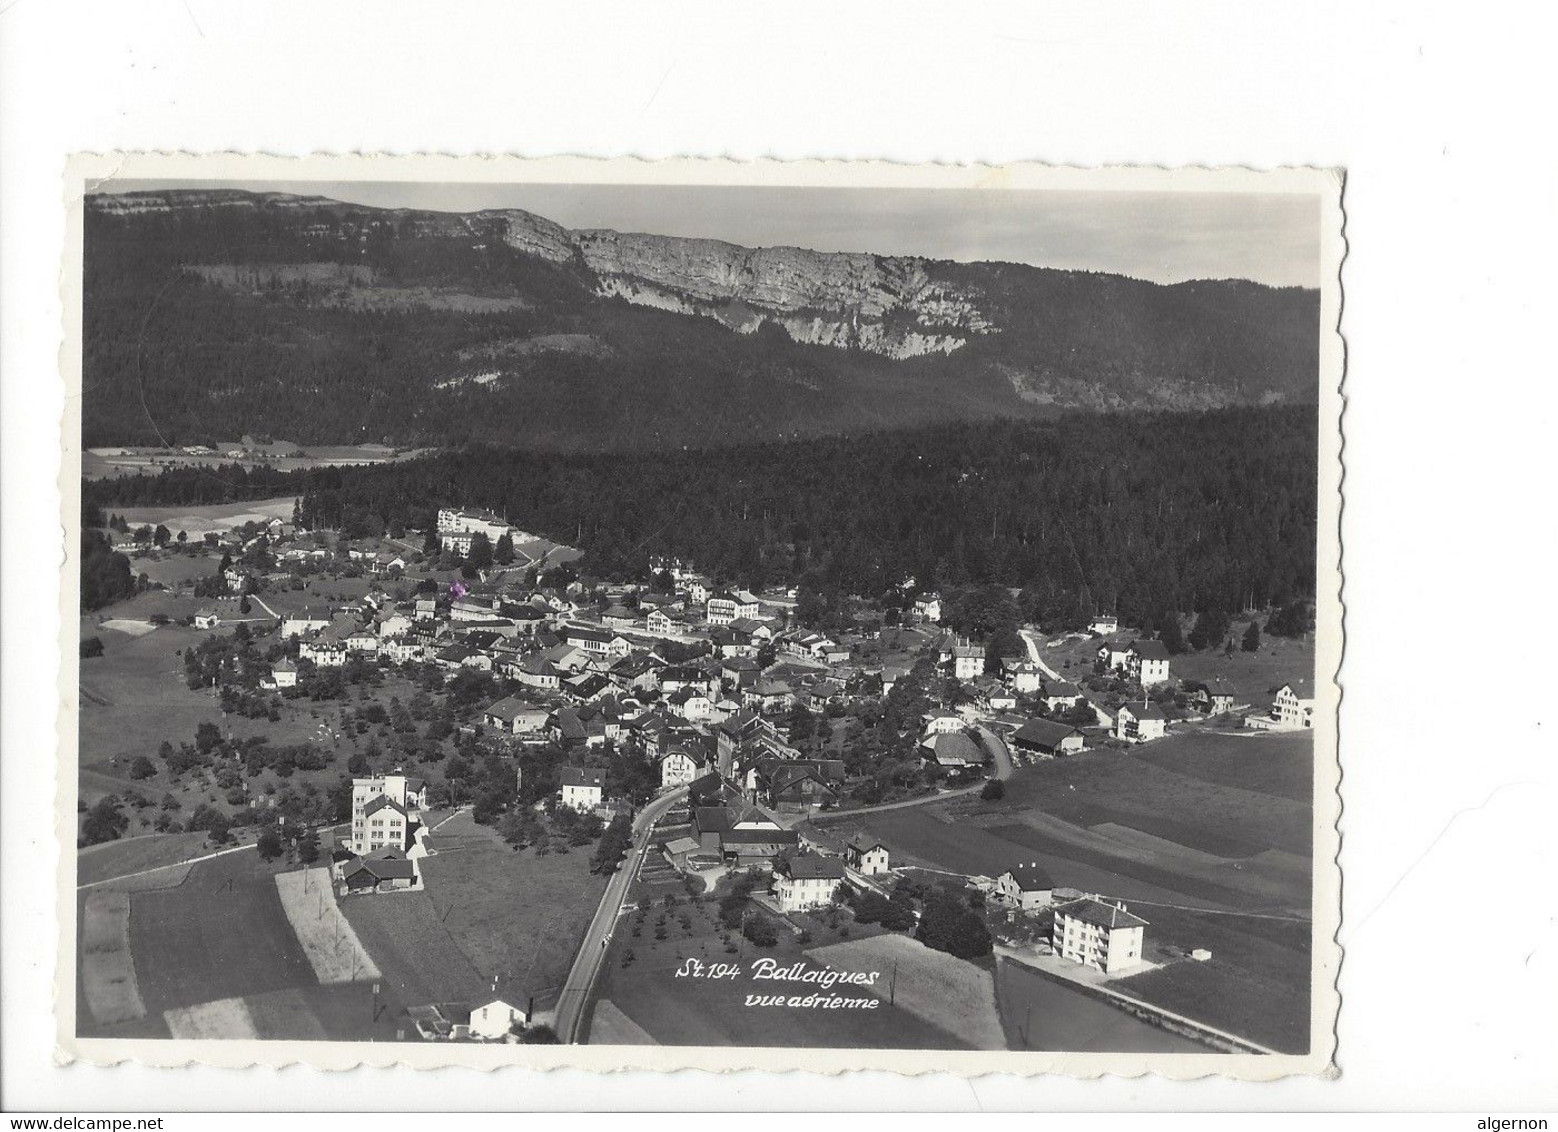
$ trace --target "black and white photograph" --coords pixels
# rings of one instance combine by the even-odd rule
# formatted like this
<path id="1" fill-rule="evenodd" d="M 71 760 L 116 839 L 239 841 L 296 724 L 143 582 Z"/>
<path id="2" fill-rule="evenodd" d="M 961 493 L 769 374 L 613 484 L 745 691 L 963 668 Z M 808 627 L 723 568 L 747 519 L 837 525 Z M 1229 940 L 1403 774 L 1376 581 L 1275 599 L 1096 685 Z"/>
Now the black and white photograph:
<path id="1" fill-rule="evenodd" d="M 522 1059 L 541 1046 L 947 1052 L 1030 1057 L 1126 1055 L 1143 1065 L 1303 1064 L 1328 1055 L 1334 879 L 1326 857 L 1334 787 L 1334 561 L 1317 568 L 1334 511 L 1334 406 L 1325 395 L 1337 175 L 1073 175 L 1011 188 L 720 181 L 699 182 L 426 180 L 112 177 L 81 197 L 78 635 L 74 767 L 74 1038 L 93 1042 L 393 1043 Z"/>

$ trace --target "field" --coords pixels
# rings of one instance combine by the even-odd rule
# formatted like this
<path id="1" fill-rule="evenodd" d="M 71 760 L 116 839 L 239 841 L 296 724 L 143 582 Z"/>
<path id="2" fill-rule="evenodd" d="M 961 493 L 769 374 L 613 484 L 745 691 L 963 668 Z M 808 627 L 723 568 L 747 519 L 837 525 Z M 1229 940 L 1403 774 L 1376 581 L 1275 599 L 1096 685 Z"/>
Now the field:
<path id="1" fill-rule="evenodd" d="M 161 741 L 189 742 L 200 722 L 214 722 L 237 739 L 263 734 L 273 746 L 308 744 L 326 747 L 336 754 L 333 762 L 320 770 L 296 772 L 288 782 L 296 787 L 308 782 L 327 787 L 343 775 L 354 744 L 340 735 L 339 719 L 342 708 L 359 706 L 354 699 L 319 704 L 305 699 L 281 700 L 279 721 L 221 715 L 220 702 L 208 691 L 193 691 L 186 686 L 181 652 L 210 635 L 180 626 L 166 626 L 140 636 L 96 629 L 104 644 L 104 655 L 82 662 L 79 725 L 79 797 L 89 806 L 104 795 L 136 792 L 153 801 L 171 792 L 184 807 L 172 815 L 181 821 L 202 801 L 227 809 L 225 791 L 217 790 L 205 772 L 188 773 L 176 784 L 156 756 Z M 406 700 L 414 692 L 407 680 L 390 675 L 373 695 L 385 704 L 395 694 Z M 159 811 L 154 808 L 124 810 L 131 822 L 128 835 L 148 833 Z M 152 759 L 158 773 L 140 781 L 129 777 L 130 766 L 140 754 Z M 283 784 L 270 770 L 247 781 L 257 797 Z M 145 594 L 136 600 L 166 595 Z"/>
<path id="2" fill-rule="evenodd" d="M 1207 962 L 1181 961 L 1114 981 L 1113 989 L 1286 1053 L 1306 1053 L 1309 1043 L 1309 989 L 1311 949 L 1309 924 L 1302 922 L 1199 914 L 1178 909 L 1136 905 L 1135 910 L 1150 921 L 1149 939 L 1184 941 L 1181 946 L 1207 948 L 1213 955 Z"/>
<path id="3" fill-rule="evenodd" d="M 331 890 L 329 870 L 325 868 L 309 868 L 276 875 L 275 881 L 284 911 L 319 983 L 323 985 L 377 980 L 381 974 L 361 946 L 353 930 L 342 914 Z"/>
<path id="4" fill-rule="evenodd" d="M 1116 1008 L 1044 976 L 1019 963 L 1003 959 L 997 965 L 995 980 L 1002 1021 L 1011 1049 L 1077 1052 L 1208 1053 L 1208 1047 L 1140 1020 Z"/>
<path id="5" fill-rule="evenodd" d="M 290 522 L 295 499 L 292 495 L 265 499 L 219 504 L 172 507 L 134 507 L 114 512 L 122 515 L 132 529 L 142 525 L 164 525 L 176 535 L 179 530 L 185 530 L 191 539 L 210 533 L 222 533 L 248 522 L 267 522 L 274 517 Z M 109 457 L 114 461 L 131 461 L 133 457 Z"/>
<path id="6" fill-rule="evenodd" d="M 974 1049 L 1006 1049 L 1006 1042 L 997 1008 L 993 977 L 987 968 L 929 948 L 906 936 L 888 932 L 865 939 L 832 944 L 808 951 L 808 958 L 823 965 L 846 970 L 882 971 L 884 979 L 870 989 L 879 998 L 891 997 L 894 1003 L 919 1019 L 951 1032 Z"/>
<path id="7" fill-rule="evenodd" d="M 86 896 L 81 921 L 81 983 L 84 1002 L 92 1017 L 107 1025 L 143 1018 L 146 1012 L 139 993 L 129 939 L 130 897 L 127 893 L 104 891 Z"/>
<path id="8" fill-rule="evenodd" d="M 197 863 L 185 870 L 169 869 L 128 883 L 110 882 L 77 896 L 82 956 L 78 977 L 78 1030 L 85 1036 L 260 1038 L 273 1039 L 394 1037 L 391 1020 L 377 1004 L 367 981 L 321 987 L 278 898 L 275 871 L 251 852 L 238 852 Z"/>
<path id="9" fill-rule="evenodd" d="M 604 891 L 607 880 L 588 871 L 592 845 L 538 857 L 533 850 L 515 851 L 464 812 L 451 820 L 434 835 L 439 852 L 423 861 L 428 893 L 439 916 L 476 969 L 488 980 L 495 974 L 537 1000 L 538 1008 L 552 1004 Z"/>
<path id="10" fill-rule="evenodd" d="M 874 1009 L 810 1010 L 786 1007 L 747 1007 L 748 994 L 812 994 L 816 984 L 755 980 L 750 977 L 750 963 L 759 956 L 771 957 L 784 967 L 798 962 L 810 970 L 823 967 L 782 923 L 777 945 L 760 949 L 747 942 L 728 953 L 720 937 L 715 903 L 681 901 L 667 912 L 666 939 L 656 940 L 653 929 L 659 911 L 652 913 L 636 937 L 631 916 L 617 929 L 598 985 L 594 1017 L 587 1021 L 585 1042 L 605 1043 L 626 1032 L 641 1042 L 644 1034 L 656 1043 L 684 1045 L 950 1049 L 971 1048 L 971 1042 L 897 1005 L 883 1004 Z M 707 963 L 728 962 L 742 965 L 743 973 L 736 979 L 678 978 L 675 973 L 689 957 Z M 865 989 L 836 988 L 852 997 L 864 997 Z M 826 942 L 842 941 L 844 937 L 832 932 Z M 840 966 L 857 970 L 853 961 L 840 961 Z"/>
<path id="11" fill-rule="evenodd" d="M 369 955 L 382 973 L 386 996 L 399 1008 L 447 1002 L 469 1002 L 490 986 L 490 980 L 477 971 L 441 922 L 426 892 L 404 892 L 347 897 L 343 902 L 343 912 Z"/>
<path id="12" fill-rule="evenodd" d="M 1014 863 L 1037 859 L 1059 884 L 1124 900 L 1148 921 L 1148 955 L 1166 967 L 1122 980 L 1120 990 L 1260 1043 L 1283 1049 L 1307 1042 L 1310 932 L 1312 736 L 1303 733 L 1251 736 L 1197 730 L 1124 751 L 1102 750 L 1019 768 L 1008 782 L 1005 799 L 991 804 L 973 797 L 842 820 L 824 827 L 835 838 L 863 830 L 889 845 L 895 867 L 917 866 L 969 875 L 998 876 Z M 1181 960 L 1185 951 L 1207 947 L 1214 955 L 1206 964 Z"/>
<path id="13" fill-rule="evenodd" d="M 1297 679 L 1313 677 L 1315 662 L 1314 641 L 1263 636 L 1260 649 L 1252 654 L 1238 649 L 1228 657 L 1219 648 L 1173 656 L 1170 671 L 1176 680 L 1203 682 L 1222 678 L 1235 693 L 1237 703 L 1249 703 L 1263 709 L 1271 703 L 1272 693 L 1284 683 Z M 1039 653 L 1045 663 L 1069 680 L 1080 681 L 1092 673 L 1097 647 L 1106 638 L 1046 637 Z M 1237 646 L 1249 622 L 1236 619 L 1230 632 Z M 1129 642 L 1137 634 L 1124 628 L 1109 639 Z"/>
<path id="14" fill-rule="evenodd" d="M 77 859 L 77 885 L 87 885 L 155 869 L 172 872 L 171 866 L 201 854 L 206 850 L 204 833 L 148 835 L 103 843 L 78 850 Z"/>

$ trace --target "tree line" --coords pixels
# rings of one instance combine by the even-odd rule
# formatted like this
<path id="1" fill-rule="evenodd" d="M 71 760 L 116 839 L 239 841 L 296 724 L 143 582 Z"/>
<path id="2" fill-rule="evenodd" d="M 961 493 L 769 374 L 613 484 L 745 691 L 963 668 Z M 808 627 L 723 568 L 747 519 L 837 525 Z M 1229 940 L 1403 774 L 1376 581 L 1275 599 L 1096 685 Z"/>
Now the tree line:
<path id="1" fill-rule="evenodd" d="M 720 579 L 755 588 L 782 581 L 817 592 L 899 600 L 908 579 L 920 591 L 996 584 L 1027 590 L 1031 614 L 1047 624 L 1072 625 L 1103 608 L 1139 625 L 1159 611 L 1262 608 L 1314 593 L 1317 433 L 1313 409 L 1275 406 L 1188 413 L 1071 414 L 1048 422 L 1007 420 L 831 438 L 650 453 L 564 455 L 478 445 L 393 464 L 256 474 L 239 467 L 183 469 L 83 484 L 89 506 L 219 502 L 277 494 L 297 494 L 304 526 L 336 528 L 373 521 L 428 530 L 440 505 L 457 502 L 492 508 L 523 529 L 581 549 L 597 575 L 648 578 L 652 560 L 664 555 L 694 562 Z"/>

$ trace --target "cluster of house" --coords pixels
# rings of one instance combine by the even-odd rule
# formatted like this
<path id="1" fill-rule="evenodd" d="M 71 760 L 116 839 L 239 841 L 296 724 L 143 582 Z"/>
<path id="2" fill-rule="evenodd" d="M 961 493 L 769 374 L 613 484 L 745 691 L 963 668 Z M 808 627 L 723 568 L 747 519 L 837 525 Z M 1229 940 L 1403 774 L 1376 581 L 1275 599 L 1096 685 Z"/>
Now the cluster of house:
<path id="1" fill-rule="evenodd" d="M 987 887 L 994 898 L 1018 911 L 1031 912 L 1048 911 L 1052 917 L 1050 944 L 1055 955 L 1110 975 L 1129 971 L 1143 964 L 1146 921 L 1130 912 L 1124 904 L 1056 885 L 1039 861 L 1016 863 Z"/>
<path id="2" fill-rule="evenodd" d="M 701 804 L 692 806 L 685 827 L 668 827 L 659 848 L 668 863 L 680 870 L 757 868 L 771 873 L 770 894 L 775 906 L 783 913 L 811 910 L 834 903 L 840 894 L 840 885 L 871 886 L 871 879 L 890 872 L 889 850 L 881 842 L 859 834 L 845 846 L 842 856 L 825 852 L 801 838 L 796 830 L 784 828 L 764 809 L 739 801 L 734 804 Z M 721 785 L 712 774 L 699 787 L 718 791 Z"/>

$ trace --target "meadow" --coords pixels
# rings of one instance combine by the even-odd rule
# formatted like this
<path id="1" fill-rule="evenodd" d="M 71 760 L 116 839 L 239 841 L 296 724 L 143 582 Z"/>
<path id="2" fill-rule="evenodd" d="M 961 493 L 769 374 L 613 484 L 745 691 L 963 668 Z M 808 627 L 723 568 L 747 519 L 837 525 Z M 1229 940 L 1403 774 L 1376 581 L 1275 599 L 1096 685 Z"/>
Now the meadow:
<path id="1" fill-rule="evenodd" d="M 376 998 L 364 972 L 354 981 L 322 986 L 278 894 L 277 869 L 251 851 L 233 853 L 126 881 L 108 880 L 76 895 L 81 957 L 77 973 L 77 1029 L 83 1036 L 299 1039 L 394 1038 L 393 1019 Z"/>
<path id="2" fill-rule="evenodd" d="M 1196 729 L 1126 750 L 1102 749 L 1017 769 L 999 802 L 971 797 L 828 823 L 826 833 L 835 839 L 863 829 L 889 846 L 895 868 L 918 866 L 951 874 L 998 876 L 1016 862 L 1038 861 L 1058 884 L 1121 899 L 1146 920 L 1148 957 L 1164 967 L 1120 980 L 1121 991 L 1266 1045 L 1285 1050 L 1308 1044 L 1313 740 L 1309 733 L 1257 735 L 1223 734 Z M 1194 948 L 1207 948 L 1214 956 L 1204 964 L 1183 959 Z"/>
<path id="3" fill-rule="evenodd" d="M 605 890 L 606 878 L 589 872 L 592 845 L 538 856 L 533 849 L 513 850 L 488 827 L 477 825 L 467 812 L 455 816 L 434 835 L 438 852 L 422 862 L 427 892 L 440 919 L 474 967 L 488 980 L 494 975 L 536 997 L 538 1009 L 554 1003 L 581 940 Z"/>
<path id="4" fill-rule="evenodd" d="M 808 943 L 780 924 L 777 943 L 761 949 L 735 935 L 735 951 L 726 952 L 713 900 L 679 901 L 667 913 L 666 938 L 657 940 L 652 929 L 661 910 L 652 911 L 639 935 L 634 936 L 631 916 L 616 931 L 597 988 L 592 1017 L 586 1020 L 585 1042 L 608 1041 L 621 1032 L 646 1036 L 658 1044 L 848 1048 L 967 1049 L 975 1043 L 898 1005 L 884 1003 L 873 1009 L 805 1010 L 796 1007 L 746 1007 L 748 994 L 810 995 L 815 985 L 759 981 L 750 978 L 750 962 L 760 956 L 771 957 L 784 967 L 797 963 L 810 970 L 828 966 L 807 953 L 810 948 L 848 939 L 840 930 Z M 705 963 L 739 963 L 743 973 L 735 979 L 678 978 L 676 972 L 689 957 Z M 857 998 L 869 992 L 843 988 L 838 991 Z M 602 1033 L 596 1035 L 595 1022 L 603 1020 Z"/>

